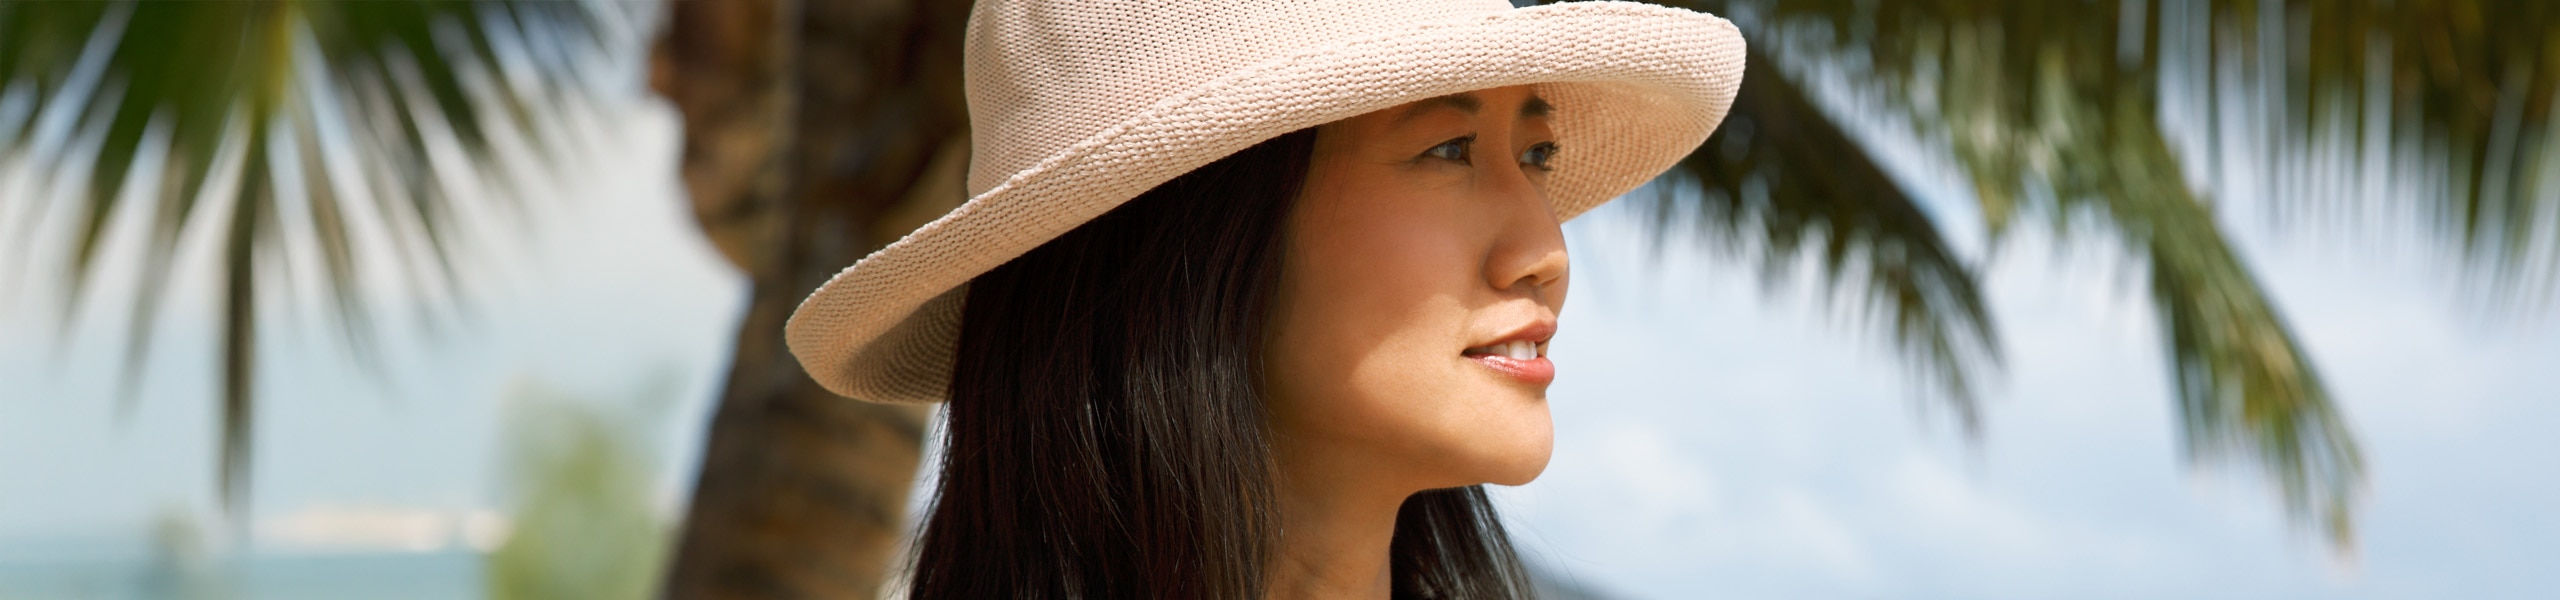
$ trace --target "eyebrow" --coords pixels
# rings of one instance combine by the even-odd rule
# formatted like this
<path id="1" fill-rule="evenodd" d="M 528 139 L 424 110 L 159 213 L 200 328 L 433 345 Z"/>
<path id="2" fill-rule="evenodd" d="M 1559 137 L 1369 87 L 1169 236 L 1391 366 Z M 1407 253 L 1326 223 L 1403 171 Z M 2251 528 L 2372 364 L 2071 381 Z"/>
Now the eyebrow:
<path id="1" fill-rule="evenodd" d="M 1472 115 L 1481 111 L 1483 102 L 1470 91 L 1454 94 L 1434 97 L 1416 101 L 1395 118 L 1391 124 L 1399 124 L 1435 110 L 1453 109 Z M 1519 118 L 1548 117 L 1554 108 L 1549 102 L 1533 94 L 1520 107 Z"/>
<path id="2" fill-rule="evenodd" d="M 1532 95 L 1522 105 L 1519 112 L 1519 117 L 1523 118 L 1534 117 L 1548 117 L 1553 109 L 1552 104 L 1540 97 Z"/>

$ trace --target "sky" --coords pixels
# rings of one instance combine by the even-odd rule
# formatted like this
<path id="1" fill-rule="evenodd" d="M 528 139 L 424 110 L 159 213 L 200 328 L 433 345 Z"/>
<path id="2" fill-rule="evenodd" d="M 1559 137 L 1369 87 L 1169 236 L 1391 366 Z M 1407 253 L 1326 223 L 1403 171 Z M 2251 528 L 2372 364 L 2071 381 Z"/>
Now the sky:
<path id="1" fill-rule="evenodd" d="M 1803 281 L 1767 287 L 1747 263 L 1715 256 L 1683 238 L 1656 244 L 1622 202 L 1566 225 L 1577 281 L 1551 352 L 1561 374 L 1549 396 L 1558 429 L 1554 462 L 1537 482 L 1495 492 L 1519 546 L 1546 569 L 1618 598 L 1838 598 L 2520 598 L 2560 596 L 2560 518 L 2560 482 L 2543 463 L 2559 453 L 2560 328 L 2541 318 L 2481 316 L 2413 235 L 2286 232 L 2234 207 L 2231 233 L 2331 385 L 2371 464 L 2356 556 L 2343 560 L 2278 510 L 2273 491 L 2248 470 L 2190 468 L 2181 457 L 2157 329 L 2130 264 L 2098 243 L 2022 231 L 1991 251 L 1980 245 L 1958 185 L 1928 176 L 1925 148 L 1888 144 L 1885 153 L 1973 256 L 1989 256 L 1984 279 L 2009 361 L 1987 396 L 1983 435 L 1970 441 L 1911 386 L 1885 341 L 1813 300 Z M 662 507 L 679 503 L 744 297 L 743 281 L 693 230 L 675 170 L 678 132 L 671 109 L 653 100 L 611 105 L 580 129 L 596 149 L 545 191 L 538 226 L 492 247 L 477 318 L 433 336 L 402 330 L 386 336 L 387 375 L 368 377 L 308 323 L 277 329 L 263 367 L 249 548 L 264 553 L 388 553 L 485 547 L 504 519 L 499 443 L 513 404 L 531 396 L 576 396 L 652 434 Z M 214 521 L 212 363 L 204 316 L 175 309 L 136 404 L 118 417 L 112 309 L 56 338 L 57 292 L 31 287 L 0 292 L 0 562 L 130 553 L 153 521 L 174 514 Z M 202 300 L 206 282 L 182 280 L 177 298 Z M 300 314 L 279 309 L 269 322 L 300 323 Z"/>

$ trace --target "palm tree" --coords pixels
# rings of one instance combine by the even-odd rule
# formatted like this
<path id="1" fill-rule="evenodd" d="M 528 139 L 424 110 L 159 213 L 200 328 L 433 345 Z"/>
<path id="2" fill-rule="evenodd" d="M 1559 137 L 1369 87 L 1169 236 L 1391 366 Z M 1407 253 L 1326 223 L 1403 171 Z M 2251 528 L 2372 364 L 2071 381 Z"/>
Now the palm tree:
<path id="1" fill-rule="evenodd" d="M 970 7 L 964 2 L 804 2 L 797 0 L 674 2 L 667 29 L 653 52 L 652 85 L 679 107 L 685 126 L 684 173 L 698 220 L 716 247 L 753 280 L 748 312 L 737 338 L 729 380 L 714 412 L 698 480 L 664 594 L 687 598 L 866 597 L 878 589 L 904 529 L 907 496 L 921 453 L 926 414 L 917 408 L 848 401 L 821 388 L 802 371 L 782 341 L 783 324 L 798 302 L 836 271 L 959 203 L 966 142 L 959 37 Z"/>
<path id="2" fill-rule="evenodd" d="M 477 200 L 447 183 L 509 177 L 499 149 L 520 137 L 544 143 L 543 124 L 597 90 L 577 83 L 613 45 L 629 5 L 604 2 L 417 0 L 354 3 L 278 0 L 251 2 L 0 2 L 0 163 L 45 174 L 45 188 L 78 187 L 65 201 L 41 193 L 0 199 L 0 261 L 34 279 L 53 266 L 64 282 L 65 324 L 100 305 L 89 290 L 103 249 L 121 243 L 141 248 L 125 352 L 129 375 L 143 372 L 184 230 L 219 231 L 220 482 L 224 502 L 237 516 L 247 510 L 260 304 L 284 275 L 313 278 L 331 293 L 330 315 L 352 351 L 367 351 L 376 317 L 355 265 L 399 264 L 410 291 L 435 294 L 420 316 L 431 321 L 461 303 L 468 267 L 457 264 L 478 235 L 456 217 Z M 675 595 L 709 595 L 714 588 L 759 597 L 872 590 L 899 527 L 924 423 L 920 411 L 845 402 L 807 381 L 780 343 L 780 324 L 795 300 L 829 272 L 940 212 L 901 203 L 927 166 L 957 195 L 961 132 L 957 32 L 967 9 L 736 0 L 671 4 L 678 24 L 663 41 L 654 79 L 683 109 L 688 126 L 687 175 L 708 237 L 756 282 L 751 313 L 742 333 L 671 586 Z M 143 240 L 118 240 L 107 223 L 128 210 L 150 220 Z M 64 220 L 72 235 L 56 249 L 42 232 Z M 388 237 L 389 255 L 368 255 L 367 235 Z M 323 264 L 317 273 L 292 273 L 297 256 Z M 296 237 L 317 240 L 316 249 L 292 246 Z"/>
<path id="3" fill-rule="evenodd" d="M 51 267 L 62 279 L 65 329 L 85 311 L 129 304 L 122 406 L 131 404 L 181 252 L 181 233 L 197 227 L 216 232 L 214 274 L 219 332 L 219 484 L 224 502 L 236 516 L 246 511 L 261 303 L 274 303 L 294 279 L 312 279 L 331 296 L 323 307 L 350 350 L 369 360 L 375 317 L 358 265 L 397 264 L 411 291 L 425 296 L 419 316 L 433 322 L 461 296 L 463 252 L 484 233 L 456 222 L 471 201 L 442 175 L 501 182 L 515 174 L 496 165 L 500 147 L 529 145 L 535 157 L 550 157 L 545 117 L 574 109 L 598 89 L 588 67 L 630 24 L 621 6 L 533 0 L 426 0 L 354 3 L 274 0 L 254 2 L 0 2 L 0 161 L 39 174 L 44 191 L 0 201 L 1 281 L 36 277 L 29 267 Z M 123 272 L 101 261 L 102 251 L 119 243 L 139 250 L 132 298 L 96 298 L 95 278 Z M 147 221 L 138 239 L 118 237 L 108 224 L 129 211 Z M 50 224 L 69 231 L 59 248 L 39 243 Z"/>

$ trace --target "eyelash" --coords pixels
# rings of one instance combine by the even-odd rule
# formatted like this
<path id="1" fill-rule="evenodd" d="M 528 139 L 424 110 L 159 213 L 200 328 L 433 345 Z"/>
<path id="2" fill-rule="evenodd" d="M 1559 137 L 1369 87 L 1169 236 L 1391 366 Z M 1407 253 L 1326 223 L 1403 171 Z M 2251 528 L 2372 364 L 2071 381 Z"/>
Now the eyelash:
<path id="1" fill-rule="evenodd" d="M 1444 142 L 1431 148 L 1424 153 L 1425 158 L 1435 158 L 1465 164 L 1472 164 L 1472 144 L 1475 140 L 1475 136 L 1469 135 Z M 1554 142 L 1543 142 L 1534 145 L 1522 154 L 1524 158 L 1534 154 L 1537 158 L 1522 161 L 1523 164 L 1542 171 L 1552 171 L 1551 161 L 1560 148 Z M 1453 153 L 1443 153 L 1442 149 L 1454 149 Z"/>
<path id="2" fill-rule="evenodd" d="M 1443 142 L 1425 151 L 1424 158 L 1435 158 L 1465 164 L 1471 164 L 1472 155 L 1471 148 L 1476 136 L 1470 135 Z M 1454 153 L 1444 154 L 1442 149 L 1454 149 Z"/>
<path id="3" fill-rule="evenodd" d="M 1533 145 L 1524 153 L 1524 157 L 1531 153 L 1536 153 L 1537 157 L 1534 161 L 1524 160 L 1523 163 L 1541 171 L 1553 171 L 1552 161 L 1560 148 L 1555 142 L 1542 142 Z"/>

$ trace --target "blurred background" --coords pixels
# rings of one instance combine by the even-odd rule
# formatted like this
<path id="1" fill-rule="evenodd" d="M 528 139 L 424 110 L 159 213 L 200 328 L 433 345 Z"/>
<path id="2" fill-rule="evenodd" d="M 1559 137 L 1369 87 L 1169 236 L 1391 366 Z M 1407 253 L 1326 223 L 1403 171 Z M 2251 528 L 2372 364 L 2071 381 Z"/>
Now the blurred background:
<path id="1" fill-rule="evenodd" d="M 2559 451 L 2560 331 L 2549 319 L 2560 252 L 2560 5 L 2536 0 L 1664 0 L 1734 19 L 1753 47 L 1743 91 L 1717 135 L 1659 181 L 1566 226 L 1579 282 L 1555 346 L 1557 455 L 1542 479 L 1495 495 L 1550 598 L 2543 598 L 2560 596 L 2560 479 L 2547 464 Z M 873 597 L 918 507 L 933 414 L 837 399 L 806 380 L 780 344 L 781 319 L 824 277 L 956 204 L 968 146 L 958 47 L 968 3 L 907 0 L 453 0 L 154 2 L 0 0 L 0 598 L 408 598 Z"/>

